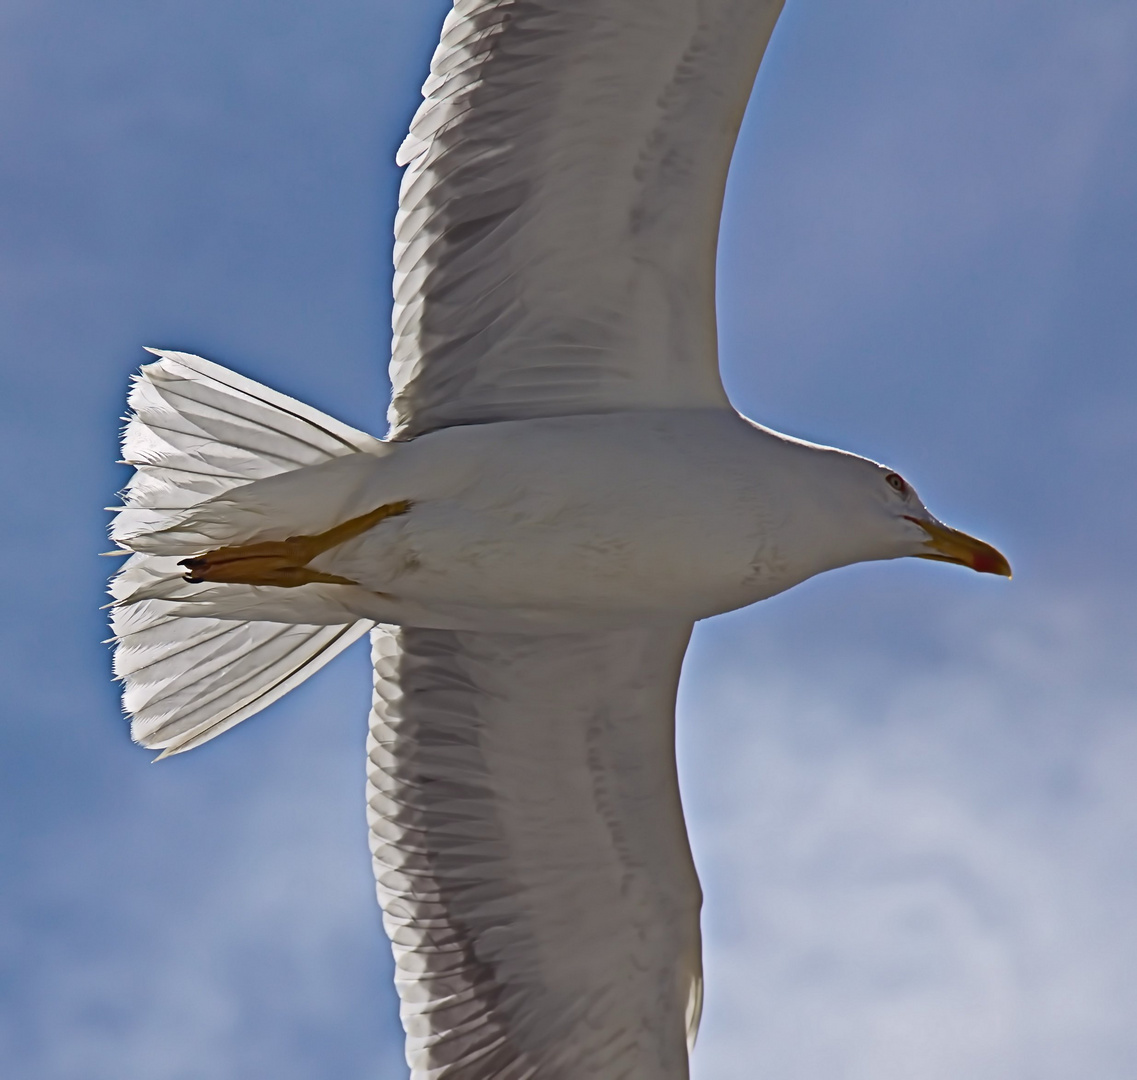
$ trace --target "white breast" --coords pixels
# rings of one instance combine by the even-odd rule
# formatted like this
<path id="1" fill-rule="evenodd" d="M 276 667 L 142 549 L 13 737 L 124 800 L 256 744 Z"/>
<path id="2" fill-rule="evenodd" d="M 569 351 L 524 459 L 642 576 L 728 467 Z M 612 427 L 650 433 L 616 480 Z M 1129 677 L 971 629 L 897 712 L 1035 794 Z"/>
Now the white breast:
<path id="1" fill-rule="evenodd" d="M 371 500 L 381 500 L 398 472 L 398 492 L 415 503 L 410 513 L 323 557 L 318 565 L 376 591 L 419 603 L 599 612 L 679 611 L 697 617 L 744 604 L 787 587 L 803 576 L 778 545 L 784 520 L 783 499 L 761 462 L 771 437 L 726 410 L 669 410 L 456 427 L 415 440 L 374 465 L 377 480 Z"/>

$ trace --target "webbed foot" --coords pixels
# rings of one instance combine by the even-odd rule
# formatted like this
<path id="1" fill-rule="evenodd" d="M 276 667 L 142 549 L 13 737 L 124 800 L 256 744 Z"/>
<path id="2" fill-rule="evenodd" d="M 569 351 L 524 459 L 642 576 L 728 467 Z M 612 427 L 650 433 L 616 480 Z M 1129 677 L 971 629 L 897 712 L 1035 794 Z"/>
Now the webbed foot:
<path id="1" fill-rule="evenodd" d="M 223 547 L 181 560 L 178 565 L 186 567 L 185 580 L 192 583 L 208 582 L 274 586 L 288 588 L 311 583 L 358 584 L 349 579 L 310 568 L 307 564 L 318 555 L 366 532 L 385 519 L 407 513 L 412 504 L 405 500 L 381 506 L 368 513 L 344 522 L 322 533 L 311 536 L 294 536 L 281 541 L 269 541 Z"/>

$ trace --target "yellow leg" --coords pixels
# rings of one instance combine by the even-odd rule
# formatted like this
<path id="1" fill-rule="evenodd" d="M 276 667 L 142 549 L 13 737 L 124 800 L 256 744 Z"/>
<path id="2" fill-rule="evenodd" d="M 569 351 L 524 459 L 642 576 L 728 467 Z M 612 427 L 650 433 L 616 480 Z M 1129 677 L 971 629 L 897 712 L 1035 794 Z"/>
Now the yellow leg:
<path id="1" fill-rule="evenodd" d="M 271 541 L 224 547 L 182 560 L 178 565 L 186 567 L 185 580 L 194 583 L 207 582 L 294 587 L 310 583 L 357 584 L 351 580 L 310 568 L 306 565 L 316 556 L 364 533 L 386 518 L 405 514 L 411 507 L 410 501 L 401 501 L 381 506 L 367 514 L 346 521 L 322 533 L 312 536 L 294 536 L 281 541 Z"/>

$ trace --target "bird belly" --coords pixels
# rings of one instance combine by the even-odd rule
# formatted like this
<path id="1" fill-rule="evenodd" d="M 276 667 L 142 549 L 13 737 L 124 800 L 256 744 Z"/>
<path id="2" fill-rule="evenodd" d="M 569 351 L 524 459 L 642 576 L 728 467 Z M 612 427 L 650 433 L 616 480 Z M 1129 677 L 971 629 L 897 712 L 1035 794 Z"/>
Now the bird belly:
<path id="1" fill-rule="evenodd" d="M 731 445 L 716 447 L 706 431 L 676 431 L 684 417 L 625 416 L 621 418 L 589 417 L 453 429 L 420 439 L 424 498 L 409 490 L 411 510 L 312 562 L 319 570 L 356 581 L 363 588 L 424 607 L 541 611 L 570 618 L 667 611 L 696 618 L 736 607 L 780 590 L 775 574 L 756 574 L 756 552 L 769 551 L 769 535 Z M 460 476 L 441 478 L 450 461 L 460 462 Z M 416 454 L 413 443 L 399 453 Z"/>
<path id="2" fill-rule="evenodd" d="M 715 604 L 706 593 L 721 591 L 705 552 L 673 535 L 663 544 L 609 519 L 602 530 L 590 528 L 585 514 L 562 524 L 469 510 L 460 506 L 436 504 L 417 507 L 417 520 L 358 541 L 353 548 L 323 560 L 323 564 L 367 588 L 421 603 L 441 602 L 492 607 L 552 607 L 574 609 L 683 610 Z"/>

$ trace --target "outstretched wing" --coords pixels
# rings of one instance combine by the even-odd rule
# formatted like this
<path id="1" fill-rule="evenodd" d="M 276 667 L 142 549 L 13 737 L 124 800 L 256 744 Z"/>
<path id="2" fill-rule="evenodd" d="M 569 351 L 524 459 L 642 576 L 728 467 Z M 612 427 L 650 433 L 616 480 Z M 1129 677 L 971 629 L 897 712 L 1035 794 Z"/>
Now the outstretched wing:
<path id="1" fill-rule="evenodd" d="M 689 623 L 600 633 L 528 636 L 382 628 L 373 631 L 375 693 L 369 749 L 369 821 L 379 894 L 397 962 L 397 976 L 413 1080 L 499 1080 L 640 1077 L 675 1080 L 688 1077 L 686 1037 L 694 1037 L 701 996 L 699 925 L 700 892 L 688 849 L 674 762 L 674 700 Z"/>
<path id="2" fill-rule="evenodd" d="M 719 217 L 730 156 L 754 77 L 784 0 L 457 0 L 445 23 L 419 109 L 398 158 L 406 168 L 396 223 L 391 435 L 401 439 L 452 424 L 654 407 L 710 407 L 727 405 L 718 375 L 714 301 L 714 266 Z"/>

